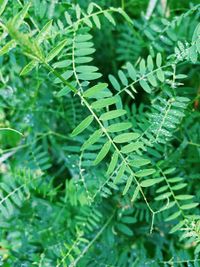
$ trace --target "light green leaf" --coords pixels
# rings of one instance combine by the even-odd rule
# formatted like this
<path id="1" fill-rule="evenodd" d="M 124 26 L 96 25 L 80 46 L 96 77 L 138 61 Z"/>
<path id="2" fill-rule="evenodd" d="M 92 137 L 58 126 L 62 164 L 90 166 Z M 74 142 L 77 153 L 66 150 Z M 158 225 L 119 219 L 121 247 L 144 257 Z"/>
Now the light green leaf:
<path id="1" fill-rule="evenodd" d="M 115 104 L 118 100 L 118 98 L 116 97 L 111 97 L 109 98 L 101 99 L 96 101 L 91 104 L 91 107 L 95 109 L 101 109 L 110 105 L 111 105 Z"/>
<path id="2" fill-rule="evenodd" d="M 158 68 L 161 67 L 162 63 L 162 58 L 161 53 L 158 53 L 156 57 L 156 64 Z"/>
<path id="3" fill-rule="evenodd" d="M 181 228 L 182 228 L 182 226 L 186 223 L 184 221 L 180 221 L 178 224 L 173 227 L 170 231 L 170 233 L 173 233 L 177 231 Z"/>
<path id="4" fill-rule="evenodd" d="M 147 67 L 149 71 L 153 71 L 154 66 L 152 56 L 150 55 L 148 55 L 147 60 Z"/>
<path id="5" fill-rule="evenodd" d="M 88 81 L 97 79 L 101 77 L 103 75 L 100 73 L 80 73 L 82 74 L 78 74 L 78 78 L 81 80 L 85 80 Z"/>
<path id="6" fill-rule="evenodd" d="M 191 61 L 193 61 L 191 62 L 195 64 L 197 61 L 198 57 L 197 48 L 196 50 L 196 45 L 192 45 L 189 49 L 189 55 Z"/>
<path id="7" fill-rule="evenodd" d="M 131 185 L 133 180 L 133 176 L 129 176 L 129 177 L 127 181 L 124 189 L 122 195 L 126 195 Z"/>
<path id="8" fill-rule="evenodd" d="M 172 183 L 176 183 L 181 181 L 184 179 L 180 177 L 176 177 L 168 179 L 168 182 Z"/>
<path id="9" fill-rule="evenodd" d="M 120 89 L 120 85 L 116 78 L 112 75 L 110 74 L 108 77 L 111 83 L 115 90 L 120 91 L 121 87 Z"/>
<path id="10" fill-rule="evenodd" d="M 156 202 L 157 201 L 163 200 L 168 198 L 173 194 L 171 192 L 167 192 L 163 194 L 162 194 L 155 198 Z"/>
<path id="11" fill-rule="evenodd" d="M 109 141 L 107 141 L 103 146 L 97 156 L 95 160 L 94 161 L 94 165 L 96 165 L 100 163 L 105 157 L 108 153 L 110 149 L 111 145 L 111 142 Z"/>
<path id="12" fill-rule="evenodd" d="M 151 93 L 152 90 L 151 89 L 148 83 L 144 80 L 140 80 L 139 82 L 141 87 L 143 88 L 145 92 L 150 93 Z"/>
<path id="13" fill-rule="evenodd" d="M 141 187 L 137 186 L 132 197 L 131 202 L 134 202 L 136 199 L 139 193 L 140 189 L 140 188 Z"/>
<path id="14" fill-rule="evenodd" d="M 136 133 L 124 133 L 119 135 L 115 137 L 114 137 L 113 141 L 116 143 L 120 143 L 131 142 L 133 140 L 137 140 L 135 139 L 139 138 L 140 134 Z"/>
<path id="15" fill-rule="evenodd" d="M 73 131 L 71 135 L 71 136 L 75 136 L 79 134 L 83 131 L 91 124 L 93 120 L 93 116 L 91 115 L 90 115 L 82 121 Z"/>
<path id="16" fill-rule="evenodd" d="M 33 60 L 30 62 L 21 70 L 20 75 L 22 76 L 27 74 L 31 71 L 37 66 L 39 62 L 35 60 Z"/>
<path id="17" fill-rule="evenodd" d="M 151 161 L 149 159 L 137 158 L 135 159 L 130 161 L 129 164 L 134 167 L 139 167 L 149 164 Z"/>
<path id="18" fill-rule="evenodd" d="M 134 151 L 136 151 L 141 148 L 143 148 L 143 144 L 144 146 L 143 142 L 134 142 L 136 143 L 131 143 L 122 147 L 121 152 L 125 154 L 128 154 Z"/>
<path id="19" fill-rule="evenodd" d="M 191 204 L 186 204 L 181 206 L 181 209 L 185 210 L 190 209 L 192 209 L 198 206 L 200 204 L 198 203 L 189 203 Z"/>
<path id="20" fill-rule="evenodd" d="M 108 169 L 106 173 L 108 175 L 110 175 L 114 170 L 117 164 L 118 160 L 118 154 L 116 150 L 112 156 Z"/>
<path id="21" fill-rule="evenodd" d="M 123 71 L 121 70 L 119 70 L 118 73 L 118 75 L 123 85 L 126 86 L 128 85 L 128 81 Z"/>
<path id="22" fill-rule="evenodd" d="M 144 75 L 146 72 L 146 66 L 145 61 L 143 58 L 140 62 L 139 67 L 141 75 Z"/>
<path id="23" fill-rule="evenodd" d="M 76 72 L 81 73 L 91 73 L 96 71 L 99 69 L 97 67 L 93 66 L 81 65 L 83 66 L 77 66 L 76 68 Z"/>
<path id="24" fill-rule="evenodd" d="M 172 187 L 172 190 L 179 190 L 187 186 L 187 183 L 180 183 L 182 184 L 178 184 Z"/>
<path id="25" fill-rule="evenodd" d="M 7 4 L 8 0 L 0 0 L 0 17 L 1 15 L 4 11 Z"/>
<path id="26" fill-rule="evenodd" d="M 157 86 L 157 82 L 153 74 L 154 73 L 149 73 L 147 76 L 147 78 L 150 84 L 155 87 Z"/>
<path id="27" fill-rule="evenodd" d="M 121 109 L 117 109 L 119 110 L 115 110 L 109 111 L 105 113 L 100 116 L 100 120 L 105 121 L 117 118 L 126 114 L 127 112 L 128 111 Z"/>
<path id="28" fill-rule="evenodd" d="M 164 82 L 165 78 L 164 73 L 162 70 L 163 69 L 158 69 L 157 71 L 156 69 L 156 73 L 158 80 L 161 80 L 159 81 Z"/>
<path id="29" fill-rule="evenodd" d="M 126 168 L 126 164 L 123 162 L 120 168 L 119 169 L 119 170 L 115 178 L 114 179 L 114 184 L 115 184 L 119 183 L 121 179 L 124 174 Z"/>
<path id="30" fill-rule="evenodd" d="M 50 61 L 58 55 L 62 50 L 65 46 L 67 42 L 67 40 L 64 40 L 62 41 L 54 48 L 49 52 L 46 58 L 47 63 L 48 62 Z"/>
<path id="31" fill-rule="evenodd" d="M 108 84 L 106 83 L 100 83 L 90 88 L 83 93 L 83 96 L 87 98 L 90 98 L 97 95 L 95 94 L 99 94 L 98 93 L 106 88 L 107 88 Z"/>
<path id="32" fill-rule="evenodd" d="M 166 222 L 170 221 L 175 219 L 181 215 L 181 211 L 178 211 L 174 213 L 165 219 Z"/>
<path id="33" fill-rule="evenodd" d="M 97 130 L 90 136 L 88 140 L 86 140 L 82 146 L 81 150 L 87 149 L 87 148 L 98 141 L 102 135 L 102 132 L 100 128 L 99 130 Z"/>
<path id="34" fill-rule="evenodd" d="M 141 170 L 135 173 L 136 176 L 139 177 L 145 177 L 153 174 L 157 171 L 154 169 L 143 169 L 145 170 Z"/>
<path id="35" fill-rule="evenodd" d="M 77 57 L 89 55 L 93 54 L 95 51 L 95 49 L 93 48 L 80 48 L 82 49 L 77 49 L 75 52 L 75 56 Z"/>
<path id="36" fill-rule="evenodd" d="M 46 23 L 46 24 L 41 30 L 36 37 L 36 41 L 38 45 L 42 43 L 46 38 L 50 32 L 52 27 L 52 24 L 53 20 L 50 20 L 50 21 Z"/>
<path id="37" fill-rule="evenodd" d="M 98 29 L 102 28 L 101 27 L 100 21 L 97 15 L 93 15 L 93 17 L 92 17 L 95 24 Z"/>
<path id="38" fill-rule="evenodd" d="M 116 123 L 111 125 L 107 127 L 107 131 L 112 133 L 117 132 L 123 131 L 128 129 L 132 127 L 132 123 L 128 122 L 123 122 L 125 123 L 121 122 L 123 123 Z"/>
<path id="39" fill-rule="evenodd" d="M 16 47 L 16 43 L 15 40 L 12 40 L 10 41 L 4 46 L 0 49 L 0 56 L 1 56 L 7 53 L 12 49 L 15 47 Z"/>
<path id="40" fill-rule="evenodd" d="M 115 21 L 112 16 L 111 16 L 109 12 L 105 11 L 104 14 L 105 16 L 108 20 L 109 21 L 115 26 L 116 25 Z"/>
<path id="41" fill-rule="evenodd" d="M 188 200 L 194 198 L 194 196 L 192 195 L 177 195 L 174 197 L 178 200 Z"/>
<path id="42" fill-rule="evenodd" d="M 131 79 L 134 81 L 137 79 L 137 75 L 135 70 L 133 66 L 130 62 L 127 62 L 126 67 L 128 71 L 128 73 Z"/>
<path id="43" fill-rule="evenodd" d="M 56 95 L 56 97 L 60 97 L 65 96 L 72 91 L 71 90 L 69 87 L 66 86 L 62 88 Z"/>
<path id="44" fill-rule="evenodd" d="M 164 179 L 162 178 L 159 179 L 159 178 L 156 179 L 149 179 L 142 181 L 140 185 L 142 186 L 140 187 L 149 187 L 162 181 Z"/>

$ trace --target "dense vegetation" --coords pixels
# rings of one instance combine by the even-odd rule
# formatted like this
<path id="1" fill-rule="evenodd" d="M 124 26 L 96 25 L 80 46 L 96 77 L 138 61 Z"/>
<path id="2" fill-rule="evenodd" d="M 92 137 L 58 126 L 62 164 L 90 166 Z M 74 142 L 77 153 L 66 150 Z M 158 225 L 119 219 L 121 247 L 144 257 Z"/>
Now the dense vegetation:
<path id="1" fill-rule="evenodd" d="M 0 266 L 30 266 L 49 267 L 70 266 L 91 267 L 196 266 L 200 266 L 200 212 L 198 207 L 200 196 L 199 182 L 200 142 L 199 112 L 200 100 L 200 6 L 199 1 L 96 0 L 93 4 L 88 0 L 76 0 L 47 1 L 41 0 L 23 1 L 0 0 Z"/>

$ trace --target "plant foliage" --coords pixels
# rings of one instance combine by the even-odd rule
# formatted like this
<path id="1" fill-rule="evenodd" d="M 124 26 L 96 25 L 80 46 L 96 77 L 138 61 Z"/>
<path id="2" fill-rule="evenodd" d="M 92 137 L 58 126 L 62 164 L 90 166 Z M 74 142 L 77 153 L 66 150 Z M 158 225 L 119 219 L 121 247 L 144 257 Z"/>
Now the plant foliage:
<path id="1" fill-rule="evenodd" d="M 117 1 L 44 1 L 40 0 L 24 1 L 0 0 L 0 7 L 0 209 L 0 261 L 2 266 L 38 266 L 42 267 L 63 266 L 123 266 L 200 266 L 200 240 L 199 183 L 200 137 L 199 119 L 200 81 L 199 71 L 200 61 L 200 4 L 196 1 L 156 1 L 131 1 L 127 0 Z"/>

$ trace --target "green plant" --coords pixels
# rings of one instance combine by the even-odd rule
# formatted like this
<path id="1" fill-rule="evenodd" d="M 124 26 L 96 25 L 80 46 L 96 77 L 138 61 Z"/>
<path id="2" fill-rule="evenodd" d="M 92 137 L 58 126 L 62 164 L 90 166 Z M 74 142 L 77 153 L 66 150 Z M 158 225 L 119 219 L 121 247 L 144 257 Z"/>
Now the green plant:
<path id="1" fill-rule="evenodd" d="M 124 1 L 117 3 L 91 3 L 85 8 L 86 2 L 74 3 L 77 1 L 12 1 L 2 0 L 0 4 L 1 79 L 0 88 L 0 137 L 1 147 L 0 168 L 1 172 L 0 195 L 1 254 L 3 266 L 181 266 L 198 266 L 200 249 L 199 238 L 199 191 L 197 186 L 199 169 L 199 63 L 200 43 L 199 4 L 189 5 L 177 17 L 171 9 L 175 5 L 169 3 L 165 11 L 162 1 L 157 4 L 153 13 L 146 17 L 140 15 L 141 3 L 134 2 L 140 12 L 131 12 L 131 1 Z M 116 48 L 116 53 L 103 46 Z"/>

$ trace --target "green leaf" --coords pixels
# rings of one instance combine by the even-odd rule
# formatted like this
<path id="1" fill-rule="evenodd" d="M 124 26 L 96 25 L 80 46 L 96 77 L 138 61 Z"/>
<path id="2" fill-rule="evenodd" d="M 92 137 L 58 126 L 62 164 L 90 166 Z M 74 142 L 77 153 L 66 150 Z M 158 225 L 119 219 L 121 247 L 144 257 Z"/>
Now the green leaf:
<path id="1" fill-rule="evenodd" d="M 123 71 L 121 70 L 119 70 L 118 73 L 118 75 L 123 85 L 126 86 L 128 85 L 128 81 Z"/>
<path id="2" fill-rule="evenodd" d="M 41 44 L 46 38 L 50 32 L 52 27 L 52 24 L 53 20 L 50 20 L 50 21 L 46 23 L 46 24 L 41 30 L 36 37 L 36 42 L 39 44 Z"/>
<path id="3" fill-rule="evenodd" d="M 108 153 L 110 149 L 111 145 L 111 142 L 109 141 L 107 141 L 103 146 L 97 156 L 95 160 L 94 161 L 94 165 L 96 165 L 100 163 L 105 157 Z"/>
<path id="4" fill-rule="evenodd" d="M 128 224 L 132 224 L 136 222 L 138 220 L 134 217 L 129 216 L 125 216 L 121 218 L 121 222 Z"/>
<path id="5" fill-rule="evenodd" d="M 136 199 L 139 193 L 140 189 L 140 188 L 141 187 L 137 186 L 132 197 L 131 202 L 134 202 Z"/>
<path id="6" fill-rule="evenodd" d="M 90 136 L 88 140 L 86 140 L 82 146 L 81 150 L 87 149 L 87 148 L 98 141 L 102 135 L 102 132 L 100 128 L 99 130 L 97 130 Z"/>
<path id="7" fill-rule="evenodd" d="M 81 73 L 90 73 L 95 72 L 99 69 L 97 67 L 88 65 L 80 65 L 82 66 L 77 66 L 76 68 L 76 72 Z"/>
<path id="8" fill-rule="evenodd" d="M 168 185 L 165 185 L 156 190 L 156 193 L 161 193 L 167 190 L 168 190 Z"/>
<path id="9" fill-rule="evenodd" d="M 96 50 L 93 48 L 79 48 L 81 49 L 77 49 L 75 52 L 75 56 L 78 57 L 85 56 L 93 54 Z"/>
<path id="10" fill-rule="evenodd" d="M 126 167 L 126 163 L 125 165 L 124 161 L 119 169 L 119 171 L 117 173 L 116 177 L 114 179 L 114 184 L 115 184 L 119 183 L 121 179 L 124 174 Z"/>
<path id="11" fill-rule="evenodd" d="M 200 204 L 198 203 L 189 203 L 191 204 L 186 204 L 181 206 L 181 209 L 185 210 L 192 209 L 198 206 Z"/>
<path id="12" fill-rule="evenodd" d="M 181 215 L 181 211 L 178 211 L 174 213 L 165 219 L 166 222 L 170 221 L 175 219 Z"/>
<path id="13" fill-rule="evenodd" d="M 95 80 L 101 77 L 103 75 L 100 73 L 80 73 L 82 74 L 78 74 L 78 78 L 81 80 L 90 81 L 91 80 Z"/>
<path id="14" fill-rule="evenodd" d="M 136 151 L 141 148 L 143 148 L 144 145 L 143 142 L 134 142 L 136 143 L 131 143 L 122 147 L 121 152 L 125 154 L 128 154 L 134 151 Z"/>
<path id="15" fill-rule="evenodd" d="M 112 16 L 111 16 L 109 12 L 105 11 L 104 12 L 105 17 L 109 20 L 107 21 L 111 22 L 114 26 L 116 25 L 115 21 Z"/>
<path id="16" fill-rule="evenodd" d="M 161 67 L 162 63 L 162 58 L 161 53 L 158 53 L 156 57 L 156 64 L 158 68 Z"/>
<path id="17" fill-rule="evenodd" d="M 167 192 L 163 194 L 162 194 L 155 198 L 156 202 L 157 201 L 163 200 L 168 198 L 173 194 L 171 192 Z"/>
<path id="18" fill-rule="evenodd" d="M 108 169 L 106 173 L 108 175 L 110 175 L 114 170 L 117 164 L 118 160 L 118 154 L 116 150 L 112 156 Z"/>
<path id="19" fill-rule="evenodd" d="M 150 84 L 155 87 L 157 86 L 157 82 L 153 74 L 154 73 L 151 73 L 147 75 L 147 78 Z"/>
<path id="20" fill-rule="evenodd" d="M 83 93 L 83 96 L 87 98 L 90 98 L 96 96 L 97 93 L 98 95 L 98 93 L 106 88 L 107 88 L 108 84 L 106 83 L 100 83 L 90 88 Z"/>
<path id="21" fill-rule="evenodd" d="M 168 179 L 168 182 L 172 183 L 176 183 L 181 181 L 184 179 L 180 177 L 176 177 Z"/>
<path id="22" fill-rule="evenodd" d="M 131 185 L 133 180 L 133 176 L 129 176 L 129 177 L 127 181 L 124 189 L 122 195 L 126 195 Z"/>
<path id="23" fill-rule="evenodd" d="M 97 15 L 93 15 L 93 17 L 92 17 L 95 24 L 98 29 L 101 29 L 101 26 L 100 21 Z"/>
<path id="24" fill-rule="evenodd" d="M 23 22 L 25 17 L 26 16 L 31 5 L 31 2 L 28 2 L 28 3 L 24 5 L 21 11 L 17 14 L 15 16 L 12 20 L 11 24 L 12 22 L 12 25 L 16 28 L 14 29 L 18 29 Z"/>
<path id="25" fill-rule="evenodd" d="M 110 105 L 111 105 L 115 104 L 118 100 L 119 99 L 115 96 L 116 97 L 113 97 L 102 99 L 96 101 L 91 104 L 91 107 L 95 109 L 101 109 Z"/>
<path id="26" fill-rule="evenodd" d="M 161 80 L 159 81 L 164 82 L 165 78 L 164 71 L 163 73 L 162 69 L 158 69 L 157 71 L 156 69 L 156 73 L 158 80 Z"/>
<path id="27" fill-rule="evenodd" d="M 194 196 L 192 195 L 177 195 L 174 197 L 178 200 L 188 200 L 194 198 Z"/>
<path id="28" fill-rule="evenodd" d="M 159 178 L 156 179 L 149 179 L 145 180 L 140 183 L 141 187 L 149 187 L 158 183 L 162 181 L 164 179 L 162 178 L 159 179 Z"/>
<path id="29" fill-rule="evenodd" d="M 151 93 L 152 90 L 151 89 L 147 82 L 144 80 L 140 80 L 139 82 L 141 87 L 143 88 L 145 92 L 150 93 Z"/>
<path id="30" fill-rule="evenodd" d="M 182 228 L 182 226 L 186 223 L 184 221 L 180 221 L 178 224 L 173 227 L 170 231 L 171 234 L 177 231 L 181 228 Z"/>
<path id="31" fill-rule="evenodd" d="M 120 85 L 116 78 L 112 75 L 110 74 L 108 77 L 111 83 L 115 90 L 120 91 L 121 87 L 120 89 Z"/>
<path id="32" fill-rule="evenodd" d="M 137 79 L 137 75 L 135 70 L 133 66 L 130 62 L 127 62 L 126 66 L 128 71 L 128 73 L 131 79 L 134 81 Z"/>
<path id="33" fill-rule="evenodd" d="M 118 230 L 128 236 L 133 236 L 133 233 L 131 229 L 125 225 L 120 223 L 118 223 L 117 226 Z"/>
<path id="34" fill-rule="evenodd" d="M 154 67 L 153 60 L 151 55 L 148 55 L 147 60 L 147 67 L 149 71 L 153 71 Z"/>
<path id="35" fill-rule="evenodd" d="M 37 66 L 39 62 L 35 60 L 33 60 L 30 62 L 21 70 L 20 75 L 22 76 L 27 74 L 31 71 Z"/>
<path id="36" fill-rule="evenodd" d="M 193 61 L 191 62 L 195 64 L 197 61 L 198 57 L 197 48 L 196 50 L 196 45 L 192 45 L 189 49 L 189 55 L 191 61 Z"/>
<path id="37" fill-rule="evenodd" d="M 115 110 L 109 111 L 101 115 L 99 119 L 103 121 L 105 121 L 117 118 L 126 114 L 127 112 L 128 111 L 121 109 L 117 109 L 119 110 Z"/>
<path id="38" fill-rule="evenodd" d="M 62 88 L 56 95 L 56 97 L 60 97 L 65 96 L 72 91 L 71 90 L 69 87 L 66 86 Z"/>
<path id="39" fill-rule="evenodd" d="M 55 58 L 62 50 L 65 46 L 67 42 L 67 40 L 64 40 L 62 41 L 54 48 L 49 52 L 46 58 L 47 63 L 48 62 Z"/>
<path id="40" fill-rule="evenodd" d="M 136 133 L 125 133 L 121 134 L 115 137 L 113 140 L 115 143 L 120 143 L 131 142 L 131 141 L 136 139 L 139 138 L 140 134 Z"/>
<path id="41" fill-rule="evenodd" d="M 145 61 L 143 58 L 140 62 L 139 67 L 141 75 L 144 75 L 146 72 L 146 66 Z"/>
<path id="42" fill-rule="evenodd" d="M 141 170 L 135 173 L 136 176 L 139 177 L 145 177 L 153 174 L 157 171 L 154 169 L 143 169 L 145 170 Z"/>
<path id="43" fill-rule="evenodd" d="M 111 125 L 107 127 L 107 131 L 111 133 L 123 131 L 128 129 L 132 127 L 132 123 L 128 122 L 123 122 L 125 123 L 121 122 L 123 123 L 116 123 Z"/>
<path id="44" fill-rule="evenodd" d="M 177 169 L 173 167 L 173 168 L 166 169 L 163 173 L 166 174 L 171 174 L 172 173 Z"/>
<path id="45" fill-rule="evenodd" d="M 0 56 L 1 56 L 7 53 L 12 49 L 15 47 L 16 47 L 16 41 L 14 40 L 9 41 L 5 46 L 3 46 L 0 50 Z"/>
<path id="46" fill-rule="evenodd" d="M 187 186 L 187 184 L 186 183 L 183 183 L 176 185 L 172 187 L 172 190 L 179 190 Z"/>
<path id="47" fill-rule="evenodd" d="M 90 115 L 82 121 L 73 131 L 71 135 L 72 136 L 74 137 L 75 136 L 79 134 L 85 130 L 92 122 L 93 121 L 93 117 L 94 116 Z"/>
<path id="48" fill-rule="evenodd" d="M 90 18 L 86 17 L 83 19 L 83 21 L 88 27 L 92 28 L 93 26 L 92 22 L 91 22 Z"/>
<path id="49" fill-rule="evenodd" d="M 0 17 L 1 15 L 4 11 L 7 4 L 8 0 L 1 0 L 0 3 Z"/>
<path id="50" fill-rule="evenodd" d="M 139 167 L 149 164 L 151 161 L 149 159 L 137 158 L 135 159 L 130 161 L 129 164 L 134 167 Z"/>

